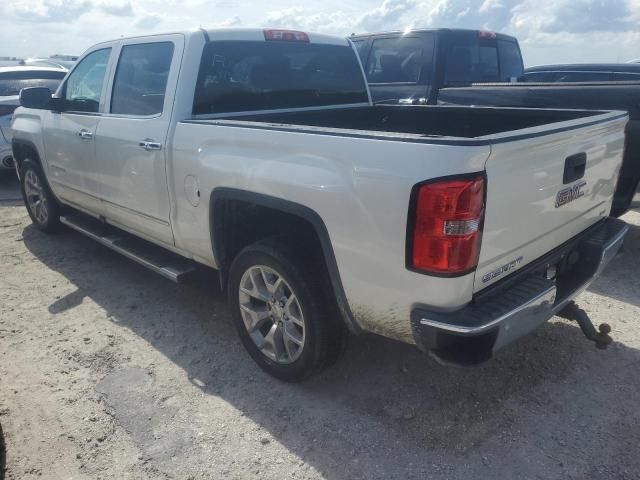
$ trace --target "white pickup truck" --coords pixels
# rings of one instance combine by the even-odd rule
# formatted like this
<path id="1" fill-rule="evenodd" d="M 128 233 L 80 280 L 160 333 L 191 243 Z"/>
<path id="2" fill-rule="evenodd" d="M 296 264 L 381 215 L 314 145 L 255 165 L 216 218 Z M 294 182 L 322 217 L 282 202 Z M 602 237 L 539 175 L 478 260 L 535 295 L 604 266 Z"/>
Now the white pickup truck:
<path id="1" fill-rule="evenodd" d="M 539 326 L 563 309 L 592 282 L 621 247 L 627 224 L 608 217 L 624 148 L 624 129 L 629 117 L 623 112 L 424 106 L 372 106 L 361 66 L 352 44 L 346 39 L 288 30 L 231 29 L 205 30 L 122 39 L 99 44 L 85 52 L 54 95 L 45 88 L 24 89 L 13 119 L 13 150 L 27 208 L 36 227 L 48 233 L 64 223 L 177 282 L 201 264 L 218 270 L 241 340 L 255 361 L 274 377 L 297 381 L 331 363 L 343 349 L 348 333 L 372 332 L 416 345 L 445 362 L 468 364 L 487 360 L 498 349 Z M 592 333 L 593 339 L 603 346 L 607 332 Z"/>

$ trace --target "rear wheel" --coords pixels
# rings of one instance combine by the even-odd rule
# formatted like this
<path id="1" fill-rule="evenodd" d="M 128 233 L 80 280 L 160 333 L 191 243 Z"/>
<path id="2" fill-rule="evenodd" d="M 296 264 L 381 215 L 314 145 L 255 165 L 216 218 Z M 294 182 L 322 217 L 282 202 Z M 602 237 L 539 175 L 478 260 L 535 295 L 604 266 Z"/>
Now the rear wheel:
<path id="1" fill-rule="evenodd" d="M 60 225 L 60 213 L 59 205 L 48 187 L 40 166 L 31 160 L 27 159 L 22 162 L 20 173 L 21 191 L 27 211 L 35 226 L 42 231 L 50 233 L 59 229 Z"/>
<path id="2" fill-rule="evenodd" d="M 277 378 L 288 381 L 299 381 L 319 371 L 334 361 L 342 351 L 345 343 L 347 332 L 340 320 L 331 315 L 325 293 L 322 276 L 307 266 L 307 262 L 299 256 L 284 241 L 268 240 L 249 246 L 239 253 L 231 266 L 229 278 L 229 298 L 236 328 L 245 348 L 261 368 Z"/>

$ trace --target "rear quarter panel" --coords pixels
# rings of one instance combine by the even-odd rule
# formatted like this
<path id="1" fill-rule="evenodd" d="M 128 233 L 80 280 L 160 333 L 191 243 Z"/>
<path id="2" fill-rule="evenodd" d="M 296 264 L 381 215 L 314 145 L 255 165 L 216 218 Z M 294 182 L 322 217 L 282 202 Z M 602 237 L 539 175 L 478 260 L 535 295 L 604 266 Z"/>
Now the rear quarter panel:
<path id="1" fill-rule="evenodd" d="M 409 271 L 405 267 L 406 226 L 411 188 L 418 182 L 437 177 L 483 171 L 490 148 L 482 146 L 449 146 L 304 133 L 297 133 L 192 123 L 178 123 L 169 168 L 170 188 L 174 191 L 176 206 L 172 219 L 177 247 L 187 251 L 215 266 L 210 240 L 209 196 L 217 188 L 226 187 L 264 194 L 302 204 L 318 213 L 327 228 L 348 302 L 356 320 L 364 329 L 409 342 L 413 341 L 409 319 L 412 306 L 422 304 L 445 310 L 460 307 L 470 301 L 473 288 L 473 274 L 455 278 L 438 278 Z M 185 197 L 185 183 L 188 176 L 196 177 L 203 196 L 195 208 Z"/>

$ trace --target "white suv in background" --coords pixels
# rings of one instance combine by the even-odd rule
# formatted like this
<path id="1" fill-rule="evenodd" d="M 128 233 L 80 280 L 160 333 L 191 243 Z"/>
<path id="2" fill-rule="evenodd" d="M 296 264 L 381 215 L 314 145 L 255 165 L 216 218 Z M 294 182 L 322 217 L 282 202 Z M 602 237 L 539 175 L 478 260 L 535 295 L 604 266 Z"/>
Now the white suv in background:
<path id="1" fill-rule="evenodd" d="M 11 140 L 12 136 L 10 126 L 12 116 L 14 111 L 19 105 L 19 93 L 22 88 L 41 86 L 55 91 L 67 72 L 65 68 L 57 68 L 30 66 L 13 66 L 9 67 L 0 67 L 0 170 L 14 169 L 14 164 L 12 153 Z"/>

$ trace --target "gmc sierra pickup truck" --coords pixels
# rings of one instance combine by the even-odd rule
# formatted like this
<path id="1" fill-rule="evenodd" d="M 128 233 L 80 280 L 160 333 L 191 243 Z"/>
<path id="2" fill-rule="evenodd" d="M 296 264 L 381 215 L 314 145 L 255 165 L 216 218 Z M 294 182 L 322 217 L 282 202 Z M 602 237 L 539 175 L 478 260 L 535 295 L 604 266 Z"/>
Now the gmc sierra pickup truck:
<path id="1" fill-rule="evenodd" d="M 626 129 L 627 141 L 620 177 L 614 197 L 612 212 L 613 216 L 620 216 L 630 208 L 632 199 L 640 186 L 640 78 L 633 81 L 631 76 L 625 77 L 625 82 L 611 81 L 593 77 L 581 83 L 568 79 L 566 84 L 551 79 L 544 83 L 532 83 L 528 73 L 534 69 L 523 70 L 523 61 L 518 42 L 514 37 L 489 31 L 453 29 L 418 29 L 402 32 L 386 32 L 351 36 L 362 60 L 375 103 L 431 104 L 610 110 L 628 111 L 631 117 Z"/>
<path id="2" fill-rule="evenodd" d="M 178 282 L 200 264 L 216 269 L 227 294 L 238 333 L 249 354 L 266 372 L 285 380 L 300 380 L 334 361 L 344 348 L 348 332 L 372 332 L 417 345 L 445 363 L 469 364 L 487 360 L 497 350 L 566 310 L 619 250 L 628 226 L 608 216 L 622 157 L 626 112 L 424 106 L 373 106 L 356 49 L 348 39 L 288 30 L 222 29 L 120 39 L 96 45 L 84 53 L 53 96 L 47 88 L 24 89 L 13 119 L 13 147 L 26 207 L 36 227 L 47 233 L 64 224 Z M 606 329 L 596 332 L 588 319 L 573 315 L 598 346 L 607 344 Z"/>

